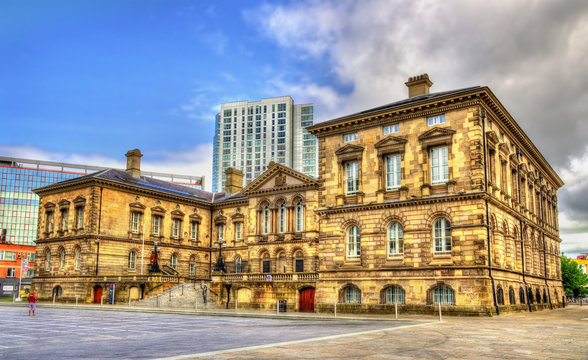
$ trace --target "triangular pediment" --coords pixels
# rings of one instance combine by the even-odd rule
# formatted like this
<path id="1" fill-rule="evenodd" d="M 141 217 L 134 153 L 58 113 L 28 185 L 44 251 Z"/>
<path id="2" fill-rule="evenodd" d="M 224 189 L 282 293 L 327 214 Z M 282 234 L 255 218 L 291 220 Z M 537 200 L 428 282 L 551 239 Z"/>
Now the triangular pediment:
<path id="1" fill-rule="evenodd" d="M 379 141 L 374 145 L 380 154 L 398 152 L 404 152 L 405 146 L 408 140 L 404 138 L 390 135 Z"/>
<path id="2" fill-rule="evenodd" d="M 490 146 L 497 146 L 495 145 L 499 143 L 499 138 L 495 131 L 487 131 L 486 133 L 488 142 Z"/>
<path id="3" fill-rule="evenodd" d="M 425 140 L 438 137 L 449 136 L 453 135 L 456 131 L 448 128 L 434 128 L 425 132 L 419 136 L 419 140 Z"/>
<path id="4" fill-rule="evenodd" d="M 348 144 L 335 151 L 336 156 L 351 154 L 359 153 L 363 152 L 364 148 L 364 147 L 358 145 Z"/>
<path id="5" fill-rule="evenodd" d="M 510 150 L 508 144 L 504 143 L 500 143 L 498 146 L 501 153 L 502 153 L 506 156 L 508 156 L 510 152 Z"/>
<path id="6" fill-rule="evenodd" d="M 283 165 L 273 162 L 268 165 L 268 169 L 243 189 L 242 193 L 246 195 L 250 195 L 258 193 L 270 193 L 273 191 L 280 192 L 286 189 L 292 189 L 309 188 L 318 186 L 318 180 L 314 178 L 301 173 Z"/>

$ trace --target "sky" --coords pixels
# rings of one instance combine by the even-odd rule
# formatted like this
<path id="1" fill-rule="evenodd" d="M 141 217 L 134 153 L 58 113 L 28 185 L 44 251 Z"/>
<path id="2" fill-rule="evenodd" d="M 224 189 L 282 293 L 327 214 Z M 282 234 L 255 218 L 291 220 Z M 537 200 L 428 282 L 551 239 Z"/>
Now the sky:
<path id="1" fill-rule="evenodd" d="M 143 152 L 142 170 L 205 176 L 206 189 L 211 190 L 214 119 L 222 102 L 291 95 L 296 103 L 315 103 L 315 123 L 407 98 L 406 79 L 427 72 L 434 84 L 431 93 L 479 85 L 489 86 L 566 184 L 558 193 L 561 250 L 569 257 L 588 251 L 588 148 L 588 0 L 497 1 L 466 0 L 258 1 L 153 0 L 49 1 L 2 0 L 0 6 L 0 156 L 125 168 L 125 152 L 138 147 Z"/>

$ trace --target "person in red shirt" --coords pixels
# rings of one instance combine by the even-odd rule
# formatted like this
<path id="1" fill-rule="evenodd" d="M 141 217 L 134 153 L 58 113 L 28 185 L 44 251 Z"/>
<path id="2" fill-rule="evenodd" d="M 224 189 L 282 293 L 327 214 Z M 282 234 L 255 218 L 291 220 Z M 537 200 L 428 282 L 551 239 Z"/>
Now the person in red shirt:
<path id="1" fill-rule="evenodd" d="M 28 297 L 29 309 L 29 316 L 31 316 L 31 311 L 32 313 L 32 315 L 35 316 L 36 304 L 34 303 L 38 302 L 38 300 L 36 296 L 34 291 L 30 293 Z"/>

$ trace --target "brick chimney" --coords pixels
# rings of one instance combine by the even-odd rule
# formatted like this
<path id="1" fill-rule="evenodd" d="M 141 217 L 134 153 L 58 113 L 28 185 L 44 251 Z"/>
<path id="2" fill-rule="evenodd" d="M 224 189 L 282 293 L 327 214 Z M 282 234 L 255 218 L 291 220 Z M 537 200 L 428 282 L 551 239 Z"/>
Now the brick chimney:
<path id="1" fill-rule="evenodd" d="M 141 173 L 140 168 L 141 157 L 143 156 L 138 148 L 127 152 L 125 155 L 127 158 L 127 166 L 126 171 L 135 176 L 140 176 Z"/>
<path id="2" fill-rule="evenodd" d="M 429 94 L 429 90 L 433 83 L 429 79 L 428 74 L 425 73 L 421 75 L 410 77 L 405 84 L 408 88 L 409 92 L 409 98 L 415 97 L 420 95 Z"/>
<path id="3" fill-rule="evenodd" d="M 225 187 L 225 193 L 233 194 L 238 192 L 242 189 L 243 181 L 243 176 L 244 176 L 243 172 L 237 169 L 233 168 L 227 168 L 225 172 L 226 176 Z"/>

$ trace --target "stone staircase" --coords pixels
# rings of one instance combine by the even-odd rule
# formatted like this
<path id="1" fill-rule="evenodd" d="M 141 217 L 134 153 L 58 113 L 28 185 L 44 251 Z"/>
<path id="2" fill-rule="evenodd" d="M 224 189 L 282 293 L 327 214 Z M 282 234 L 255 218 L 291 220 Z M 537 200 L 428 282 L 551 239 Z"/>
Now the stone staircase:
<path id="1" fill-rule="evenodd" d="M 211 299 L 211 294 L 208 284 L 201 288 L 201 284 L 193 283 L 187 283 L 183 284 L 180 284 L 164 291 L 160 294 L 141 300 L 130 303 L 133 306 L 178 308 L 200 310 L 210 310 L 223 309 L 223 307 L 215 303 L 215 299 Z M 203 293 L 205 293 L 207 300 L 205 304 Z"/>

